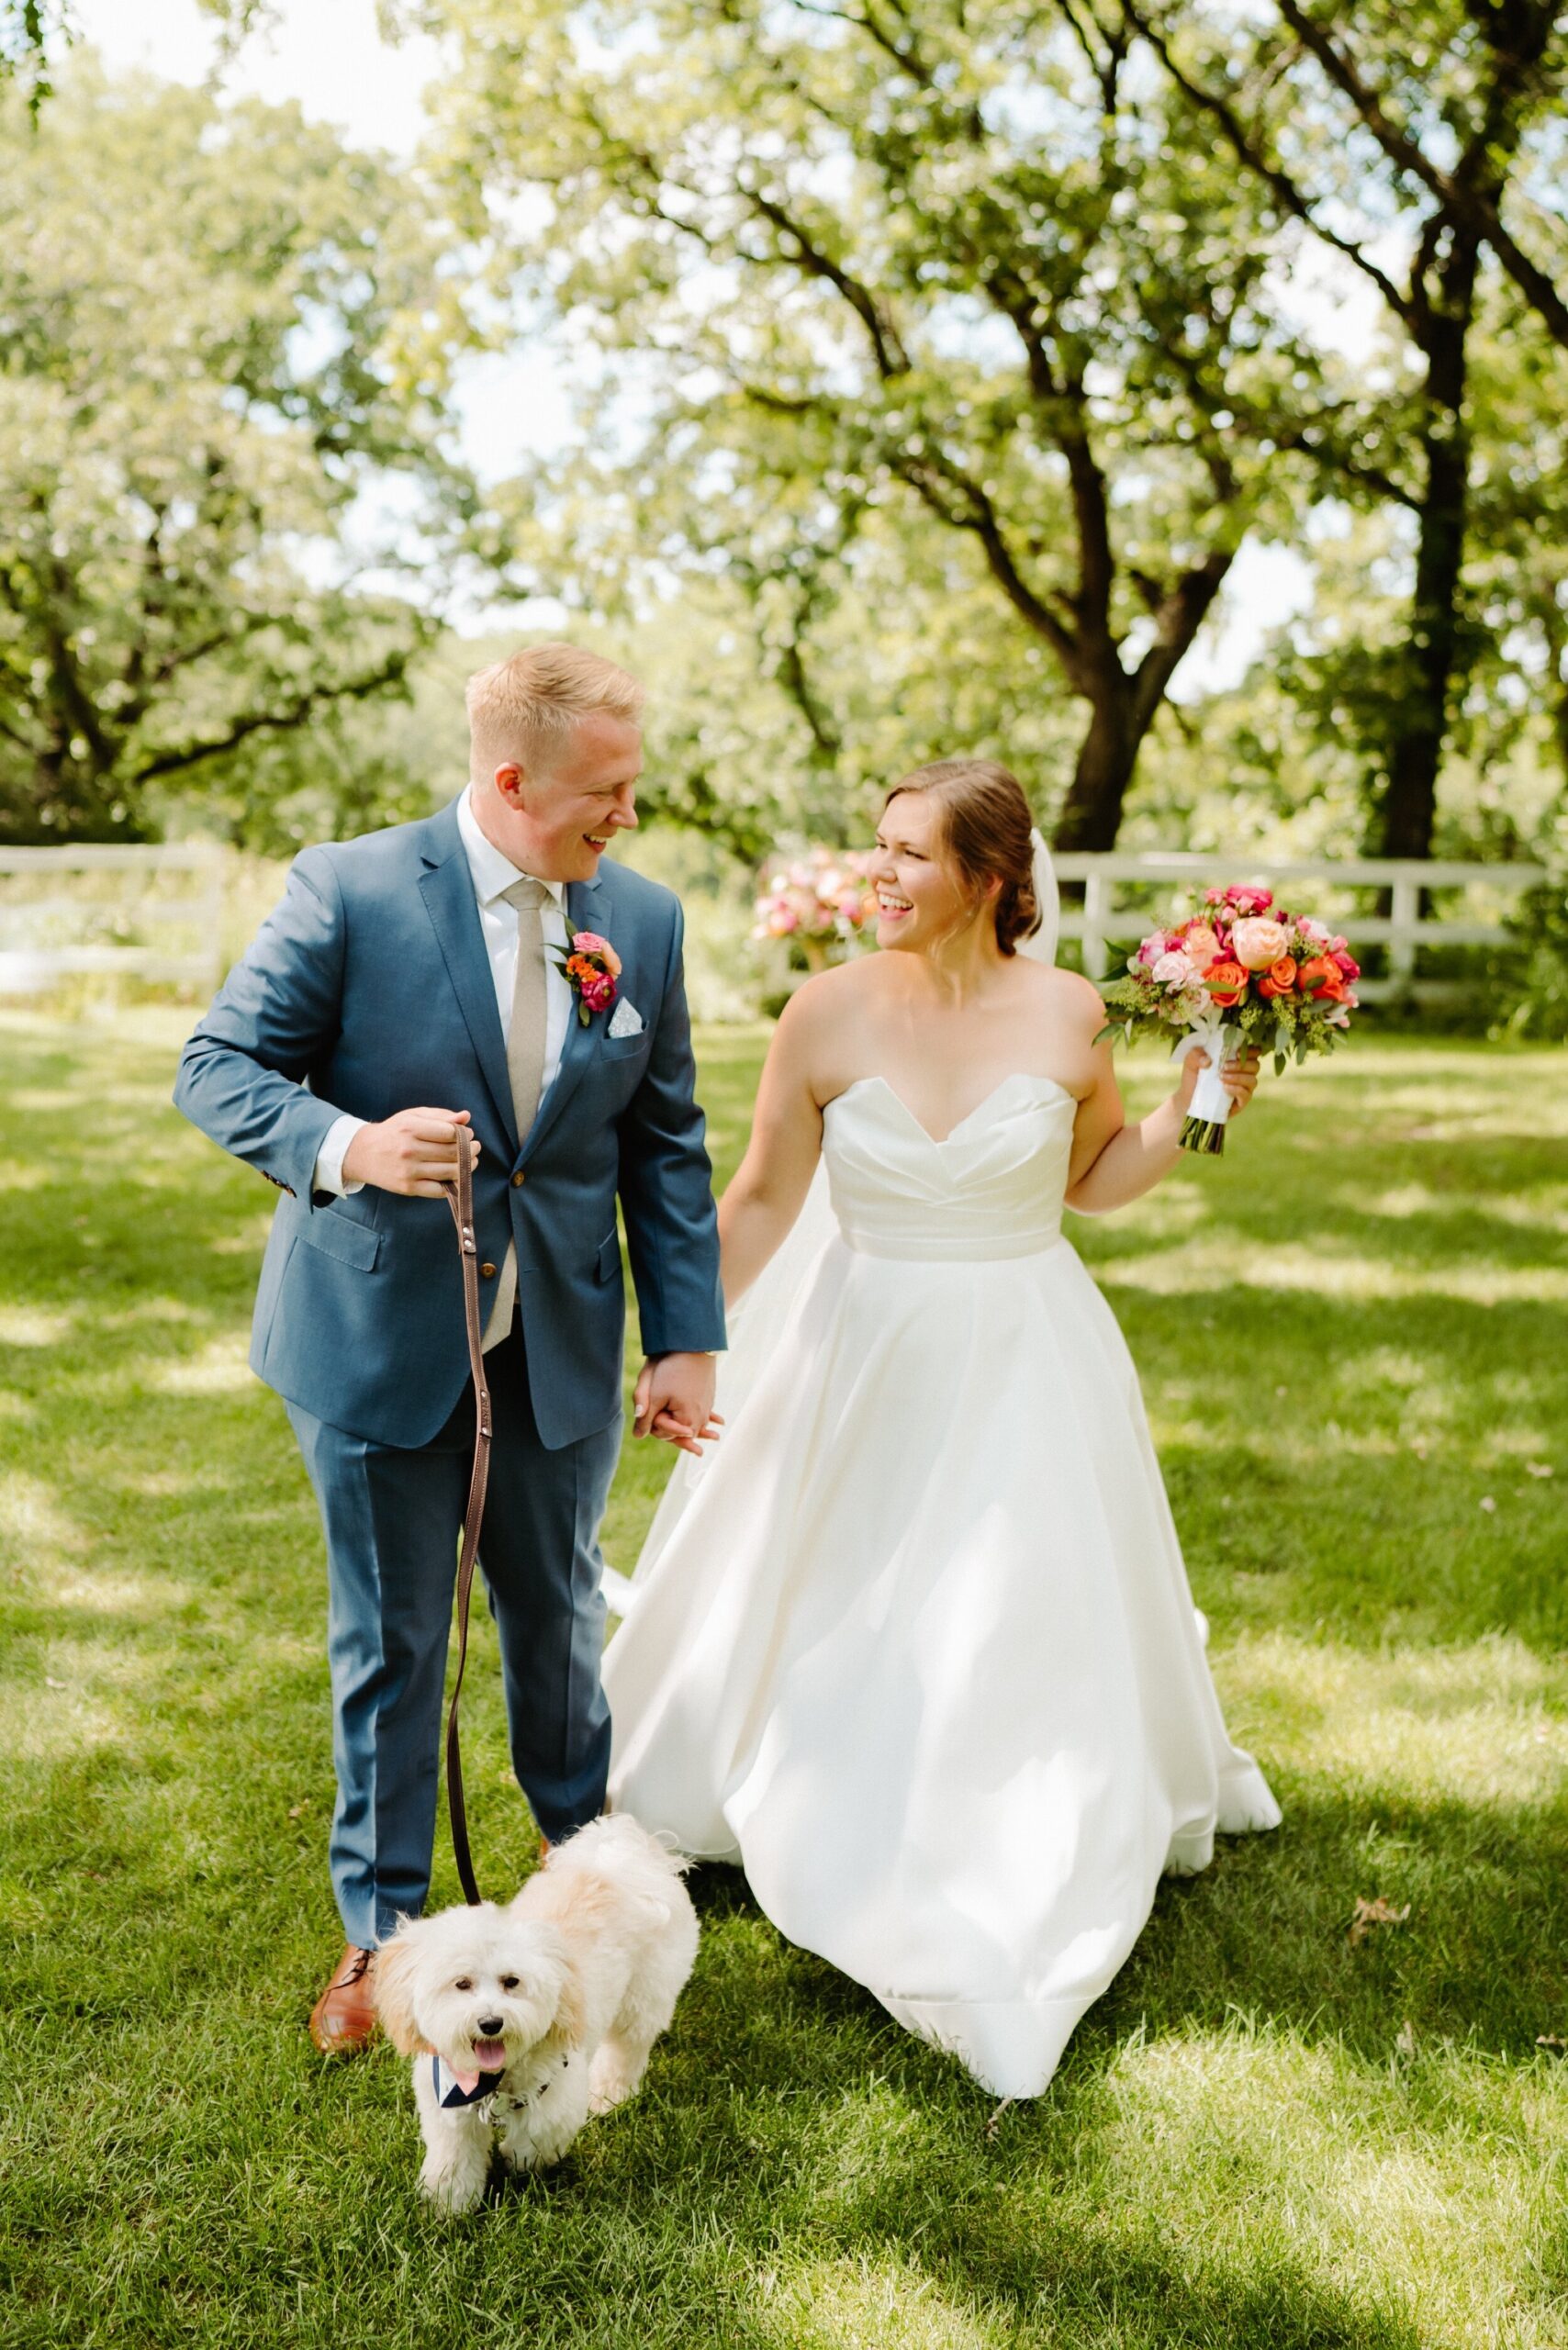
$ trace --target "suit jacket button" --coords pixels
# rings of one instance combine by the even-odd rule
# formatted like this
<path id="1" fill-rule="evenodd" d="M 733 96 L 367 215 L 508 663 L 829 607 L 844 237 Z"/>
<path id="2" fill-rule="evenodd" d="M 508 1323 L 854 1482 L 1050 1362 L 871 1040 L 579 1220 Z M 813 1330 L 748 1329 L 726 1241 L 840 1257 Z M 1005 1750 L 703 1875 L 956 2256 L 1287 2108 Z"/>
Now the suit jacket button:
<path id="1" fill-rule="evenodd" d="M 497 1270 L 496 1265 L 492 1262 L 485 1262 L 480 1265 L 479 1270 L 481 1277 L 487 1280 L 495 1277 Z"/>
<path id="2" fill-rule="evenodd" d="M 525 1173 L 521 1170 L 516 1170 L 511 1176 L 510 1181 L 512 1188 L 520 1188 L 525 1183 Z"/>

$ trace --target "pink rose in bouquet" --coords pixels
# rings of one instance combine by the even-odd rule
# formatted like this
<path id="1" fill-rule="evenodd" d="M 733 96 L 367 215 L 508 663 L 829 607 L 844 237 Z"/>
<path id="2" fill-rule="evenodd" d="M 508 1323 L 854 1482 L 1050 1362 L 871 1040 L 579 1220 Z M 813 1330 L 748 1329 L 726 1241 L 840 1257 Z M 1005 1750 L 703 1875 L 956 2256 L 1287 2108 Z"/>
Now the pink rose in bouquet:
<path id="1" fill-rule="evenodd" d="M 1231 950 L 1236 960 L 1249 971 L 1267 970 L 1287 954 L 1288 934 L 1283 924 L 1274 917 L 1250 916 L 1239 920 L 1234 924 L 1231 934 Z"/>
<path id="2" fill-rule="evenodd" d="M 1181 938 L 1183 950 L 1200 972 L 1207 969 L 1221 956 L 1222 948 L 1218 932 L 1207 922 L 1196 920 L 1182 926 Z"/>

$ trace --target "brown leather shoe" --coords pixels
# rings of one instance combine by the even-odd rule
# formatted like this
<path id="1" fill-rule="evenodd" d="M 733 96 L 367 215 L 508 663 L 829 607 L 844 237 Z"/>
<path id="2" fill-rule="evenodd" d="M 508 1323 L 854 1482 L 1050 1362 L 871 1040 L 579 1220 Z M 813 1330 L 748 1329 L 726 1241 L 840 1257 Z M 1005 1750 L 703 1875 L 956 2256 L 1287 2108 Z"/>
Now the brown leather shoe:
<path id="1" fill-rule="evenodd" d="M 349 2055 L 361 2052 L 375 2033 L 377 2023 L 370 1977 L 373 1953 L 348 1943 L 330 1982 L 310 2014 L 309 2032 L 316 2048 L 325 2055 Z"/>

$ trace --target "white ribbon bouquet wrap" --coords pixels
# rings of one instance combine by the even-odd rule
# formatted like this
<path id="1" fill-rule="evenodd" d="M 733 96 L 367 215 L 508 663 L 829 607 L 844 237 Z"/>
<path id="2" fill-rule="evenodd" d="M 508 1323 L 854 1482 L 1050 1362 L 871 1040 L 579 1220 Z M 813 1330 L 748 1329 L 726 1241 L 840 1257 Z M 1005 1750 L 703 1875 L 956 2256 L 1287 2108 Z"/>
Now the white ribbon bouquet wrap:
<path id="1" fill-rule="evenodd" d="M 1207 1057 L 1199 1071 L 1182 1127 L 1182 1147 L 1215 1152 L 1223 1149 L 1223 1130 L 1229 1118 L 1233 1099 L 1223 1082 L 1223 1069 L 1241 1047 L 1240 1032 L 1217 1014 L 1197 1021 L 1174 1047 L 1171 1058 L 1180 1068 L 1197 1043 L 1202 1046 Z M 1210 1144 L 1200 1142 L 1195 1134 L 1189 1140 L 1189 1130 L 1201 1127 L 1218 1128 L 1222 1140 Z"/>

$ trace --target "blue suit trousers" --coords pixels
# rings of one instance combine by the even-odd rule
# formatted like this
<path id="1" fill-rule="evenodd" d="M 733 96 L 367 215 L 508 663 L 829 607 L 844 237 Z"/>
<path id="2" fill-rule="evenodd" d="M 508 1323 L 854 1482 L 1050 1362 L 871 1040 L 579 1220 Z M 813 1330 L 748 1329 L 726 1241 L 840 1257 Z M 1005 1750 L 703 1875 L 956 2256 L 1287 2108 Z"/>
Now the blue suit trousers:
<path id="1" fill-rule="evenodd" d="M 330 1851 L 331 1879 L 348 1942 L 374 1949 L 393 1931 L 399 1914 L 419 1914 L 428 1893 L 439 1791 L 443 1687 L 458 1543 L 465 1507 L 474 1438 L 473 1396 L 467 1392 L 433 1440 L 411 1449 L 354 1437 L 289 1404 L 288 1412 L 320 1505 L 329 1558 L 329 1644 L 338 1795 Z M 521 1326 L 515 1318 L 511 1335 L 486 1355 L 495 1433 L 478 1560 L 499 1638 L 512 1763 L 542 1831 L 556 1842 L 602 1810 L 610 1751 L 610 1717 L 599 1677 L 604 1622 L 599 1535 L 621 1442 L 621 1416 L 599 1431 L 553 1450 L 542 1444 L 531 1400 Z"/>

